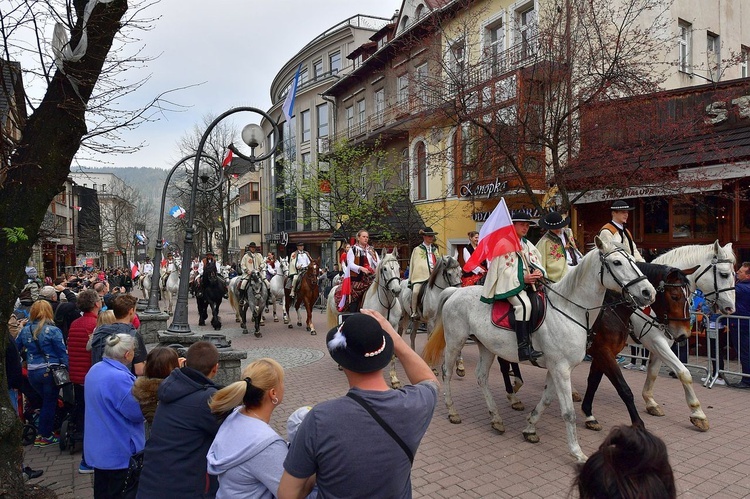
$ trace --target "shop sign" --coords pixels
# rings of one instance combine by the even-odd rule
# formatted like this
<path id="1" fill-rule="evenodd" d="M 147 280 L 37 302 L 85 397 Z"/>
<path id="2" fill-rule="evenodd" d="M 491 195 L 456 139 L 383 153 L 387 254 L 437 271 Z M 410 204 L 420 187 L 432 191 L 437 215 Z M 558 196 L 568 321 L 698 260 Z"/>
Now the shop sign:
<path id="1" fill-rule="evenodd" d="M 485 183 L 481 184 L 477 183 L 465 184 L 460 185 L 459 196 L 464 197 L 474 197 L 485 196 L 488 198 L 502 193 L 506 191 L 508 186 L 508 181 L 500 181 L 497 177 L 494 182 Z"/>
<path id="2" fill-rule="evenodd" d="M 266 237 L 268 243 L 277 244 L 281 244 L 286 246 L 288 243 L 288 233 L 284 231 L 280 232 L 267 234 L 267 239 Z"/>
<path id="3" fill-rule="evenodd" d="M 750 95 L 737 98 L 730 101 L 717 101 L 710 104 L 706 107 L 706 114 L 708 115 L 704 120 L 705 124 L 710 125 L 717 125 L 728 120 L 729 116 L 730 105 L 738 107 L 738 115 L 740 119 L 746 118 L 750 117 Z"/>
<path id="4" fill-rule="evenodd" d="M 485 211 L 483 212 L 476 212 L 472 214 L 472 220 L 475 222 L 485 222 L 489 217 L 491 213 L 490 211 Z"/>

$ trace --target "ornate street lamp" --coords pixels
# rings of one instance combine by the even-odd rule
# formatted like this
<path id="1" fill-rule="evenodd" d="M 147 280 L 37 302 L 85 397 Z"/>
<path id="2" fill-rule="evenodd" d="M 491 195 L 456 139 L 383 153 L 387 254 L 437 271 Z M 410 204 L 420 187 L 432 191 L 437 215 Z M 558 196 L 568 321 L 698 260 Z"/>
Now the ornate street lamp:
<path id="1" fill-rule="evenodd" d="M 196 197 L 196 193 L 199 179 L 199 163 L 203 150 L 212 130 L 220 121 L 233 114 L 240 112 L 251 112 L 261 115 L 272 124 L 274 141 L 273 145 L 266 154 L 256 157 L 254 150 L 264 140 L 262 129 L 259 125 L 247 125 L 242 132 L 242 138 L 251 148 L 251 156 L 246 156 L 241 153 L 231 143 L 229 149 L 236 155 L 246 161 L 249 165 L 228 165 L 224 170 L 225 175 L 241 175 L 248 171 L 256 171 L 255 163 L 259 162 L 271 157 L 275 152 L 278 145 L 278 129 L 276 124 L 268 114 L 254 107 L 238 107 L 225 112 L 216 118 L 207 128 L 202 137 L 195 155 L 193 174 L 187 224 L 183 248 L 183 262 L 188 262 L 181 267 L 179 290 L 172 323 L 166 330 L 171 334 L 191 334 L 188 318 L 187 304 L 188 300 L 188 285 L 193 242 Z"/>

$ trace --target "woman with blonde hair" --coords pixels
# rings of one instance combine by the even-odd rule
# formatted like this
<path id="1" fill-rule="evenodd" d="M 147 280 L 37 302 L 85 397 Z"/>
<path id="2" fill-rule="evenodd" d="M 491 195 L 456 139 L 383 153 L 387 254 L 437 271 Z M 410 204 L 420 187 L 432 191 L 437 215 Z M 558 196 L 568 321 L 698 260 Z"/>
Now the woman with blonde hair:
<path id="1" fill-rule="evenodd" d="M 42 405 L 39 417 L 38 433 L 34 443 L 34 447 L 43 447 L 58 443 L 58 438 L 53 435 L 53 425 L 59 390 L 54 381 L 48 369 L 50 365 L 58 364 L 68 366 L 69 361 L 61 330 L 55 326 L 52 308 L 49 302 L 45 300 L 38 300 L 31 305 L 29 322 L 25 325 L 15 340 L 19 351 L 25 349 L 27 353 L 27 365 L 29 382 L 33 388 L 42 398 Z"/>
<path id="2" fill-rule="evenodd" d="M 234 383 L 216 392 L 209 405 L 213 413 L 220 414 L 232 411 L 221 426 L 207 455 L 208 473 L 218 475 L 219 487 L 216 498 L 244 497 L 269 498 L 277 496 L 279 483 L 283 472 L 283 463 L 288 451 L 287 444 L 269 424 L 272 413 L 283 400 L 284 392 L 284 370 L 278 362 L 269 358 L 262 358 L 251 363 L 243 372 L 243 380 Z"/>

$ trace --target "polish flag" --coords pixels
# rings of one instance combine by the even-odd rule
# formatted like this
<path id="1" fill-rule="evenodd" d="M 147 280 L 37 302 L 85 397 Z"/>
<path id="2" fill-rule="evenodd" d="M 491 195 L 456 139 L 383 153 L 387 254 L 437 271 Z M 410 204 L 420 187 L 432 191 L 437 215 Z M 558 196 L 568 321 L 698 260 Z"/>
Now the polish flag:
<path id="1" fill-rule="evenodd" d="M 478 266 L 485 260 L 489 261 L 498 256 L 512 252 L 522 250 L 521 243 L 515 231 L 509 211 L 503 198 L 480 229 L 479 242 L 470 259 L 463 266 L 464 271 L 470 272 Z"/>
<path id="2" fill-rule="evenodd" d="M 350 271 L 347 264 L 344 268 L 344 277 L 343 281 L 341 285 L 341 299 L 338 305 L 338 311 L 343 312 L 348 298 L 351 294 L 351 288 Z"/>
<path id="3" fill-rule="evenodd" d="M 139 269 L 137 265 L 132 261 L 130 261 L 131 277 L 131 279 L 135 279 L 139 274 Z"/>
<path id="4" fill-rule="evenodd" d="M 229 165 L 230 165 L 233 159 L 233 151 L 230 149 L 228 153 L 222 163 L 222 167 L 225 168 Z"/>

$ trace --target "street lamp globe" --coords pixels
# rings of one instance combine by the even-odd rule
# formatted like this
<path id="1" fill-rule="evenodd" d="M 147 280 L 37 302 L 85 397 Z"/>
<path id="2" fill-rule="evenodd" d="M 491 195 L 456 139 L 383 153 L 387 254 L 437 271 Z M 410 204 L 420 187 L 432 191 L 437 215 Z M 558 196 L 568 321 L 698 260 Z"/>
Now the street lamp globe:
<path id="1" fill-rule="evenodd" d="M 264 135 L 263 130 L 260 125 L 256 124 L 247 124 L 243 129 L 241 133 L 242 140 L 252 149 L 256 148 L 262 143 L 264 139 Z"/>

